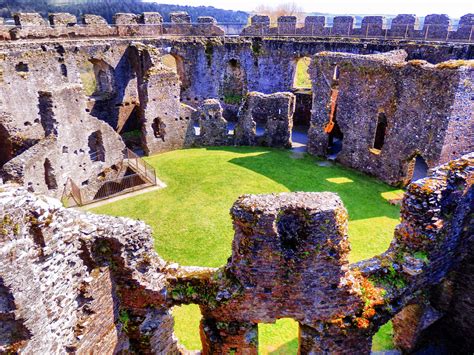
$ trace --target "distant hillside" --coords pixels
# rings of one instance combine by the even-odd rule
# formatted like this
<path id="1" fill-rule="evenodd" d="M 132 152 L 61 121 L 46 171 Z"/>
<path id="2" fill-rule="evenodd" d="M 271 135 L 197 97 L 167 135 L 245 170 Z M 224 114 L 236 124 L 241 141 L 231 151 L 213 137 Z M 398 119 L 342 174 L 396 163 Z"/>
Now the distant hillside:
<path id="1" fill-rule="evenodd" d="M 44 16 L 51 12 L 67 12 L 72 13 L 79 17 L 84 14 L 95 14 L 103 16 L 107 21 L 111 22 L 114 14 L 120 12 L 140 13 L 145 12 L 160 12 L 166 21 L 169 21 L 169 13 L 175 11 L 185 11 L 189 13 L 193 21 L 196 21 L 198 16 L 212 16 L 222 23 L 247 23 L 248 13 L 241 11 L 223 10 L 208 6 L 201 6 L 197 7 L 149 3 L 144 3 L 139 0 L 0 0 L 0 17 L 10 18 L 14 12 L 23 11 L 32 11 L 41 13 Z"/>

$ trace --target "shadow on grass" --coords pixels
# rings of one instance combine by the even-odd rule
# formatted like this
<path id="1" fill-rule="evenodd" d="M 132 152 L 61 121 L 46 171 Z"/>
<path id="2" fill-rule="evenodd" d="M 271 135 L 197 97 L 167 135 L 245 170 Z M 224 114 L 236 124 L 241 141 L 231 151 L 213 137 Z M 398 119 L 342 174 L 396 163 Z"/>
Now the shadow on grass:
<path id="1" fill-rule="evenodd" d="M 291 191 L 319 192 L 328 191 L 337 193 L 341 198 L 348 211 L 351 220 L 357 220 L 378 217 L 399 218 L 399 208 L 389 204 L 382 194 L 397 189 L 378 180 L 351 169 L 337 165 L 323 166 L 316 166 L 319 160 L 307 154 L 301 159 L 288 159 L 288 155 L 292 153 L 286 150 L 266 149 L 251 147 L 212 147 L 206 149 L 215 151 L 219 150 L 228 152 L 243 153 L 261 153 L 261 154 L 231 159 L 230 162 L 241 167 L 254 171 L 283 185 Z M 308 169 L 308 165 L 313 165 L 316 169 Z"/>
<path id="2" fill-rule="evenodd" d="M 297 354 L 299 345 L 298 342 L 298 338 L 295 338 L 290 341 L 282 345 L 278 348 L 274 350 L 269 352 L 270 355 L 280 355 Z"/>

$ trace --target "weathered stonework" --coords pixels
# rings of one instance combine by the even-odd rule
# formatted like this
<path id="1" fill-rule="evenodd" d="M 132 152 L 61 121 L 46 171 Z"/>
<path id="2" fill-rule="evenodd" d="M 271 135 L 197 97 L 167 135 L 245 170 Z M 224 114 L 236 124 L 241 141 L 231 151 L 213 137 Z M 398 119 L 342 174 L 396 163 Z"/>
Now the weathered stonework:
<path id="1" fill-rule="evenodd" d="M 32 191 L 48 194 L 59 198 L 62 194 L 68 178 L 73 178 L 79 184 L 86 185 L 94 181 L 103 170 L 119 163 L 123 158 L 124 143 L 108 124 L 97 119 L 86 112 L 86 97 L 77 75 L 77 68 L 69 56 L 63 53 L 64 48 L 57 46 L 55 51 L 50 51 L 47 56 L 42 49 L 28 52 L 9 52 L 10 65 L 3 65 L 3 77 L 4 83 L 0 90 L 1 112 L 0 123 L 3 141 L 0 174 L 4 181 L 8 180 L 24 184 Z"/>
<path id="2" fill-rule="evenodd" d="M 393 316 L 396 346 L 410 352 L 436 340 L 451 351 L 473 352 L 472 264 L 473 155 L 446 163 L 474 150 L 472 45 L 448 41 L 465 41 L 471 35 L 474 15 L 463 15 L 457 31 L 449 30 L 449 19 L 443 15 L 427 15 L 423 29 L 417 29 L 414 15 L 398 15 L 387 30 L 382 17 L 363 17 L 361 29 L 353 28 L 353 17 L 335 17 L 333 26 L 327 28 L 324 16 L 306 17 L 304 27 L 298 27 L 294 17 L 279 17 L 278 27 L 270 27 L 269 17 L 255 15 L 240 37 L 227 37 L 212 17 L 201 17 L 195 25 L 186 13 L 173 14 L 168 25 L 158 13 L 118 14 L 110 27 L 102 17 L 85 14 L 79 27 L 71 14 L 50 14 L 49 24 L 37 14 L 17 14 L 15 28 L 0 25 L 0 37 L 9 40 L 0 44 L 0 172 L 2 179 L 25 186 L 0 185 L 0 352 L 83 353 L 178 353 L 170 307 L 191 302 L 202 306 L 201 334 L 204 354 L 225 353 L 256 354 L 258 346 L 257 324 L 289 316 L 300 323 L 300 353 L 369 353 L 373 333 Z M 325 131 L 331 111 L 343 142 L 337 161 L 396 185 L 409 183 L 417 154 L 425 158 L 433 176 L 410 185 L 402 203 L 402 219 L 388 252 L 353 265 L 348 265 L 347 217 L 339 197 L 330 193 L 300 193 L 240 197 L 232 209 L 235 235 L 231 260 L 219 270 L 164 263 L 154 252 L 150 229 L 140 222 L 88 214 L 62 208 L 57 201 L 30 192 L 60 197 L 72 178 L 93 197 L 105 178 L 122 178 L 128 165 L 123 161 L 124 143 L 118 133 L 139 132 L 141 148 L 148 154 L 192 146 L 231 145 L 261 145 L 289 149 L 296 101 L 292 92 L 298 58 L 311 57 L 312 103 L 299 110 L 312 112 L 309 152 L 326 157 L 330 137 Z M 229 134 L 228 121 L 236 117 L 235 134 Z M 164 64 L 167 54 L 176 61 L 176 69 Z M 417 40 L 400 42 L 397 37 Z M 441 39 L 449 42 L 422 42 Z"/>
<path id="3" fill-rule="evenodd" d="M 235 128 L 235 145 L 258 145 L 287 148 L 291 147 L 291 132 L 293 125 L 293 116 L 295 109 L 295 96 L 291 93 L 278 93 L 267 95 L 256 92 L 250 92 L 246 96 L 242 105 L 239 110 L 237 124 Z M 263 131 L 260 136 L 257 131 L 259 123 Z"/>
<path id="4" fill-rule="evenodd" d="M 227 122 L 223 117 L 223 110 L 218 100 L 214 99 L 208 99 L 202 103 L 198 111 L 198 115 L 197 119 L 200 132 L 199 139 L 197 136 L 195 144 L 202 146 L 217 146 L 228 145 L 230 141 L 228 134 Z"/>
<path id="5" fill-rule="evenodd" d="M 256 354 L 258 345 L 257 322 L 272 322 L 281 317 L 291 317 L 300 323 L 299 353 L 370 353 L 372 336 L 382 324 L 398 313 L 414 325 L 408 328 L 399 327 L 395 320 L 395 340 L 403 347 L 411 346 L 445 322 L 462 330 L 462 336 L 446 330 L 438 339 L 457 343 L 457 348 L 472 352 L 472 303 L 462 301 L 471 286 L 459 277 L 461 272 L 469 280 L 472 276 L 470 259 L 473 242 L 472 208 L 474 204 L 474 155 L 472 154 L 433 170 L 433 175 L 410 185 L 402 203 L 401 222 L 390 247 L 384 254 L 352 265 L 348 265 L 347 214 L 338 196 L 331 193 L 290 193 L 240 197 L 231 210 L 235 232 L 232 255 L 227 265 L 219 269 L 183 267 L 165 262 L 154 253 L 150 227 L 129 219 L 97 216 L 63 208 L 57 200 L 33 195 L 14 185 L 2 185 L 0 192 L 0 306 L 0 315 L 5 321 L 0 337 L 1 351 L 40 352 L 93 352 L 176 353 L 180 352 L 172 333 L 172 319 L 168 311 L 174 304 L 200 303 L 202 313 L 201 332 L 204 354 L 232 352 L 239 354 Z M 443 304 L 458 302 L 456 307 L 443 308 Z M 456 292 L 450 292 L 445 282 L 450 283 Z M 453 318 L 458 313 L 465 317 Z"/>
<path id="6" fill-rule="evenodd" d="M 326 26 L 326 20 L 324 16 L 306 16 L 303 26 L 298 26 L 294 16 L 282 16 L 277 19 L 277 26 L 270 26 L 270 20 L 268 16 L 256 15 L 252 16 L 250 25 L 242 24 L 237 26 L 242 29 L 241 36 L 287 36 L 291 35 L 300 36 L 372 38 L 379 38 L 384 40 L 403 39 L 425 41 L 472 41 L 473 14 L 468 14 L 461 17 L 458 29 L 454 30 L 449 27 L 451 23 L 447 15 L 437 14 L 430 14 L 425 17 L 423 29 L 418 29 L 418 19 L 413 15 L 402 14 L 397 16 L 393 19 L 389 28 L 382 25 L 386 19 L 381 16 L 367 16 L 363 18 L 361 28 L 354 27 L 354 19 L 350 16 L 334 16 L 332 26 Z M 83 37 L 114 36 L 155 36 L 164 34 L 169 35 L 198 36 L 225 36 L 225 31 L 216 23 L 215 19 L 206 17 L 198 18 L 197 23 L 191 23 L 191 17 L 185 12 L 175 12 L 170 14 L 170 23 L 164 23 L 160 13 L 128 14 L 117 14 L 114 18 L 114 28 L 108 26 L 103 19 L 99 19 L 93 15 L 86 15 L 85 27 L 72 26 L 68 29 L 62 26 L 75 24 L 75 16 L 68 14 L 53 14 L 51 18 L 51 27 L 36 13 L 19 13 L 14 15 L 17 27 L 9 30 L 10 34 L 5 34 L 4 38 L 10 39 L 60 37 L 66 36 Z"/>
<path id="7" fill-rule="evenodd" d="M 309 138 L 309 152 L 321 156 L 327 156 L 332 133 L 326 133 L 324 129 L 328 123 L 331 109 L 330 101 L 334 91 L 338 93 L 334 118 L 337 126 L 332 132 L 342 131 L 342 149 L 336 158 L 341 163 L 373 175 L 391 184 L 408 184 L 413 174 L 414 158 L 419 154 L 431 168 L 474 150 L 474 128 L 472 122 L 473 103 L 471 99 L 474 79 L 474 61 L 447 62 L 434 65 L 421 61 L 405 61 L 406 54 L 402 50 L 384 54 L 366 56 L 324 52 L 315 56 L 310 70 L 313 84 L 313 112 Z M 385 127 L 381 132 L 377 131 L 381 120 L 385 120 Z"/>
<path id="8" fill-rule="evenodd" d="M 0 268 L 1 300 L 9 299 L 10 304 L 7 315 L 12 319 L 1 334 L 0 351 L 12 351 L 51 353 L 75 352 L 82 353 L 94 352 L 109 353 L 124 351 L 166 353 L 177 353 L 176 342 L 172 334 L 172 319 L 168 311 L 159 305 L 164 300 L 163 289 L 165 279 L 163 275 L 150 273 L 152 268 L 163 268 L 166 264 L 154 255 L 150 229 L 142 223 L 129 220 L 97 216 L 64 209 L 58 201 L 43 197 L 39 198 L 11 185 L 2 185 L 0 196 L 2 260 Z M 137 294 L 149 295 L 147 307 L 129 297 L 129 288 Z M 20 334 L 17 329 L 24 329 Z"/>
<path id="9" fill-rule="evenodd" d="M 37 14 L 18 14 L 17 25 L 12 31 L 18 40 L 24 37 L 45 38 L 46 41 L 1 43 L 1 78 L 8 84 L 3 93 L 0 135 L 5 143 L 0 150 L 0 164 L 4 164 L 23 153 L 44 138 L 44 132 L 34 117 L 38 116 L 38 96 L 41 91 L 45 102 L 50 92 L 52 103 L 66 100 L 64 86 L 83 85 L 85 97 L 75 96 L 79 103 L 69 111 L 80 117 L 87 117 L 94 122 L 96 118 L 106 122 L 118 133 L 139 132 L 135 142 L 126 142 L 130 148 L 141 147 L 146 154 L 199 145 L 240 145 L 245 144 L 284 147 L 290 146 L 292 104 L 282 100 L 274 102 L 272 108 L 262 106 L 262 115 L 271 115 L 276 121 L 261 119 L 266 131 L 263 137 L 255 137 L 251 115 L 262 116 L 252 108 L 246 108 L 253 99 L 244 100 L 248 92 L 256 91 L 270 95 L 293 90 L 297 60 L 326 49 L 364 54 L 387 51 L 397 47 L 405 48 L 409 58 L 423 58 L 432 62 L 470 57 L 469 45 L 446 44 L 433 46 L 429 44 L 382 41 L 366 42 L 343 40 L 323 40 L 312 37 L 256 38 L 186 37 L 207 26 L 216 26 L 214 19 L 202 18 L 197 25 L 189 23 L 184 14 L 177 16 L 173 25 L 186 26 L 192 29 L 179 37 L 157 36 L 153 39 L 145 30 L 162 28 L 166 32 L 166 25 L 158 13 L 145 13 L 141 15 L 117 14 L 114 26 L 107 26 L 102 18 L 90 14 L 83 17 L 84 26 L 74 26 L 69 14 L 52 14 L 53 27 L 47 26 Z M 466 113 L 472 110 L 471 91 L 472 71 L 458 62 L 445 63 L 435 67 L 415 62 L 398 67 L 402 61 L 393 59 L 392 74 L 383 78 L 390 87 L 384 94 L 394 94 L 393 87 L 410 87 L 399 100 L 397 115 L 409 116 L 409 106 L 420 107 L 418 117 L 435 115 L 422 137 L 404 146 L 404 150 L 414 148 L 397 162 L 392 162 L 384 152 L 378 157 L 361 147 L 363 138 L 368 145 L 375 128 L 375 118 L 366 123 L 367 133 L 356 138 L 358 148 L 348 156 L 345 147 L 338 158 L 341 162 L 378 176 L 391 183 L 406 183 L 413 167 L 408 161 L 416 154 L 421 154 L 431 167 L 459 156 L 471 150 L 472 126 Z M 350 83 L 344 82 L 352 93 L 367 92 L 354 98 L 358 112 L 351 112 L 350 127 L 358 126 L 359 116 L 374 115 L 372 107 L 379 94 L 374 95 L 362 67 L 369 58 L 336 56 L 341 61 L 348 60 L 358 73 Z M 223 119 L 238 123 L 234 135 L 224 134 L 223 122 L 214 134 L 207 130 L 206 136 L 216 136 L 209 142 L 196 134 L 194 115 L 206 99 L 218 99 L 223 109 Z M 309 142 L 310 152 L 322 155 L 327 137 L 317 128 L 327 117 L 327 73 L 313 77 L 313 107 L 304 107 L 305 111 L 313 110 L 313 114 L 320 122 L 315 122 Z M 72 160 L 73 164 L 65 168 L 64 179 L 82 169 L 79 184 L 91 184 L 100 171 L 85 172 L 84 162 Z M 421 101 L 411 106 L 413 91 L 433 99 L 439 82 L 445 95 L 435 98 L 443 108 Z M 325 24 L 322 17 L 309 17 L 306 23 L 312 27 Z M 176 62 L 175 70 L 163 65 L 164 55 L 171 55 Z M 399 78 L 399 72 L 416 72 L 405 86 Z M 106 162 L 104 169 L 117 165 L 119 153 Z M 87 33 L 115 38 L 83 40 Z M 280 26 L 293 26 L 293 18 L 281 18 Z M 380 23 L 380 18 L 366 17 L 364 24 Z M 254 17 L 253 22 L 266 26 L 266 17 Z M 62 42 L 60 37 L 70 35 L 79 39 Z M 423 84 L 433 72 L 437 79 L 427 84 Z M 129 35 L 138 37 L 143 41 L 130 43 Z M 410 124 L 414 131 L 420 124 L 417 118 Z M 465 27 L 470 23 L 468 15 L 461 20 Z M 399 143 L 399 135 L 409 136 L 399 131 L 393 138 Z M 65 185 L 62 179 L 53 195 Z M 382 62 L 377 59 L 371 64 L 374 68 Z M 448 120 L 448 104 L 453 104 Z M 389 103 L 380 103 L 387 111 Z M 346 23 L 339 18 L 335 25 Z M 237 118 L 239 105 L 243 109 Z M 58 37 L 57 42 L 51 41 L 51 37 Z M 337 113 L 340 119 L 342 105 Z M 430 154 L 423 154 L 419 147 Z M 90 66 L 92 73 L 85 71 Z"/>

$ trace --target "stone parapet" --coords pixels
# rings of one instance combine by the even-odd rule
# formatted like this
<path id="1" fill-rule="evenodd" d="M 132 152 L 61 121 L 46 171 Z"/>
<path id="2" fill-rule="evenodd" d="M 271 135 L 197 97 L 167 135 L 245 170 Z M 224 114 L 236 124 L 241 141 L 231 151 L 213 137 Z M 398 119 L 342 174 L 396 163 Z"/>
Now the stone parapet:
<path id="1" fill-rule="evenodd" d="M 108 25 L 104 20 L 92 15 L 84 15 L 82 23 L 87 29 L 75 28 L 66 30 L 61 27 L 76 27 L 76 17 L 70 14 L 63 13 L 49 14 L 49 21 L 44 20 L 38 13 L 18 13 L 14 15 L 16 28 L 9 28 L 11 34 L 3 39 L 41 38 L 69 36 L 80 37 L 115 36 L 123 37 L 132 36 L 157 36 L 162 35 L 185 36 L 226 36 L 225 28 L 244 27 L 239 35 L 243 36 L 312 36 L 319 37 L 324 36 L 350 38 L 413 39 L 423 41 L 473 41 L 474 14 L 467 14 L 462 16 L 457 29 L 451 28 L 451 21 L 447 15 L 432 14 L 425 17 L 423 29 L 418 28 L 418 18 L 414 15 L 403 14 L 395 16 L 387 25 L 387 20 L 382 16 L 367 16 L 362 19 L 361 27 L 355 27 L 354 18 L 350 16 L 337 16 L 333 18 L 331 26 L 326 25 L 329 21 L 323 16 L 307 16 L 302 24 L 298 24 L 296 16 L 282 16 L 278 18 L 276 25 L 271 25 L 269 16 L 261 15 L 255 15 L 251 17 L 250 24 L 225 24 L 222 29 L 214 18 L 206 16 L 199 17 L 194 24 L 187 12 L 171 12 L 170 17 L 170 22 L 163 22 L 162 16 L 154 11 L 141 14 L 131 14 L 119 13 L 114 16 L 113 24 Z M 107 28 L 115 28 L 109 32 Z"/>

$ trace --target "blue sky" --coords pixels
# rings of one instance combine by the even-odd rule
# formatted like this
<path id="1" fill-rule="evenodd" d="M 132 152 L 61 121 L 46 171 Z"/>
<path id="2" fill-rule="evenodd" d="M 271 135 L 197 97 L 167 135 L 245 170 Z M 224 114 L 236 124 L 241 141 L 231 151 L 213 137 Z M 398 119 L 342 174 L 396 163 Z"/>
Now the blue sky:
<path id="1" fill-rule="evenodd" d="M 467 13 L 474 13 L 474 0 L 398 0 L 394 1 L 388 0 L 299 0 L 295 2 L 307 12 L 319 12 L 339 14 L 393 14 L 406 13 L 415 14 L 421 16 L 434 13 L 445 13 L 452 17 L 459 17 Z M 261 0 L 240 0 L 236 1 L 222 0 L 165 0 L 161 1 L 154 1 L 162 3 L 197 6 L 202 5 L 207 5 L 225 9 L 252 11 L 258 4 L 271 5 L 277 5 L 282 2 L 287 2 L 289 1 Z M 153 0 L 143 0 L 152 2 Z"/>

